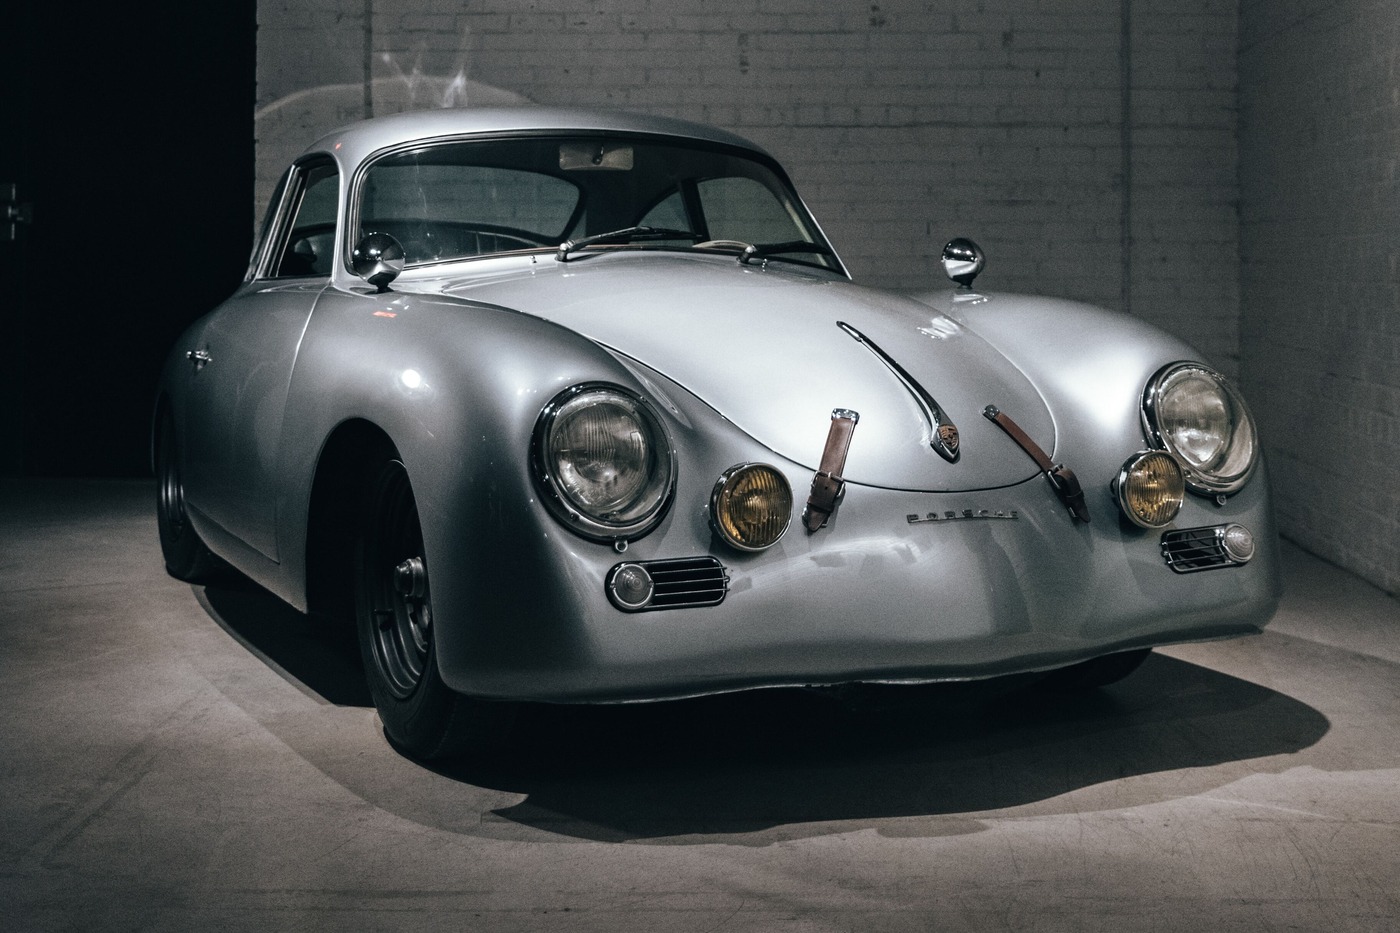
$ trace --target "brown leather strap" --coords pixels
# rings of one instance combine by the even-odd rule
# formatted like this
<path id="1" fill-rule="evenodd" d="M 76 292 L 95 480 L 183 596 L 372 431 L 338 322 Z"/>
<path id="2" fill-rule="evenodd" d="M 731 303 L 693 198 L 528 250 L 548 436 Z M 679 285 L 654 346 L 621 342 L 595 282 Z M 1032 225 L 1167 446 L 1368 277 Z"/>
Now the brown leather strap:
<path id="1" fill-rule="evenodd" d="M 1043 473 L 1053 472 L 1054 464 L 1041 447 L 1032 439 L 1007 415 L 994 406 L 988 405 L 983 414 L 995 423 L 1006 433 L 1032 458 Z"/>
<path id="2" fill-rule="evenodd" d="M 1021 429 L 1019 425 L 1007 415 L 992 405 L 987 405 L 983 415 L 995 423 L 1032 458 L 1050 483 L 1056 493 L 1076 520 L 1090 522 L 1090 515 L 1081 486 L 1072 470 L 1062 465 L 1055 465 L 1042 448 Z"/>
<path id="3" fill-rule="evenodd" d="M 803 519 L 809 532 L 814 532 L 824 526 L 828 518 L 833 511 L 844 485 L 842 474 L 851 438 L 860 416 L 856 412 L 844 409 L 834 409 L 818 472 L 814 477 Z"/>

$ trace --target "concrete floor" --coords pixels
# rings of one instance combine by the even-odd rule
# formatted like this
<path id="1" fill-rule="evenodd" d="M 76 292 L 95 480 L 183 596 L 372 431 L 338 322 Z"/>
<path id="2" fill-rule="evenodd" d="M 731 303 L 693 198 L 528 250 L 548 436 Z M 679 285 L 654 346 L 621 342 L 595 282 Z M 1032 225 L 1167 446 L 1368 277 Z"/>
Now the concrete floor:
<path id="1" fill-rule="evenodd" d="M 398 755 L 384 742 L 360 681 L 354 644 L 249 588 L 195 589 L 162 574 L 148 482 L 0 480 L 0 930 L 829 931 L 1375 931 L 1400 929 L 1400 603 L 1292 546 L 1286 548 L 1287 593 L 1283 610 L 1263 637 L 1161 650 L 1123 684 L 1074 701 L 1054 702 L 1032 691 L 905 690 L 852 714 L 816 695 L 783 691 L 651 707 L 532 711 L 498 764 L 431 771 Z"/>

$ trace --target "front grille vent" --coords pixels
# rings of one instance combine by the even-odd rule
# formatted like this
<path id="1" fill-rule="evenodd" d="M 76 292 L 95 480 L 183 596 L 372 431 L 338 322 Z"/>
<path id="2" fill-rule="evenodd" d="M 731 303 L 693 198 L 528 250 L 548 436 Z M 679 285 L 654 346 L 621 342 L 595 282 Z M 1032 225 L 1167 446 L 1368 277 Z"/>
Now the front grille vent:
<path id="1" fill-rule="evenodd" d="M 1165 532 L 1161 540 L 1161 549 L 1166 562 L 1171 569 L 1179 573 L 1185 573 L 1234 566 L 1242 562 L 1231 557 L 1224 545 L 1224 532 L 1228 526 L 1213 526 Z"/>
<path id="2" fill-rule="evenodd" d="M 651 608 L 657 609 L 719 604 L 726 597 L 729 580 L 727 571 L 719 561 L 711 556 L 642 562 L 655 581 L 655 591 L 651 600 Z"/>
<path id="3" fill-rule="evenodd" d="M 706 556 L 663 560 L 628 562 L 618 565 L 609 572 L 606 585 L 609 597 L 617 608 L 630 612 L 716 605 L 723 601 L 727 593 L 729 578 L 727 570 L 716 558 Z"/>

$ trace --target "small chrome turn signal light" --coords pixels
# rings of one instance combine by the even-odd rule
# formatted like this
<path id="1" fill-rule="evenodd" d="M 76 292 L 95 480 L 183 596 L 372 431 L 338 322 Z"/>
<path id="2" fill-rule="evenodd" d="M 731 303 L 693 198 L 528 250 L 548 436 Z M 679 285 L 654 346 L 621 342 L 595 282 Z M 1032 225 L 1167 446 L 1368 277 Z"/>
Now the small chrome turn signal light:
<path id="1" fill-rule="evenodd" d="M 1185 482 L 1183 472 L 1175 457 L 1162 451 L 1145 451 L 1136 454 L 1125 463 L 1113 485 L 1118 505 L 1129 520 L 1140 527 L 1153 529 L 1164 527 L 1176 517 L 1182 505 L 1185 492 Z"/>
<path id="2" fill-rule="evenodd" d="M 1230 523 L 1222 528 L 1218 533 L 1221 547 L 1227 557 L 1236 564 L 1242 564 L 1248 562 L 1255 554 L 1255 544 L 1253 534 L 1245 527 L 1236 523 Z"/>
<path id="3" fill-rule="evenodd" d="M 606 587 L 609 598 L 617 607 L 625 611 L 634 611 L 647 607 L 656 589 L 653 578 L 645 567 L 636 563 L 623 563 L 614 568 L 610 573 L 606 583 Z"/>
<path id="4" fill-rule="evenodd" d="M 791 488 L 785 476 L 775 468 L 764 464 L 744 463 L 732 467 L 724 472 L 713 489 L 710 504 L 711 523 L 716 532 L 731 546 L 744 551 L 760 551 L 772 546 L 783 536 L 791 521 L 793 505 Z"/>

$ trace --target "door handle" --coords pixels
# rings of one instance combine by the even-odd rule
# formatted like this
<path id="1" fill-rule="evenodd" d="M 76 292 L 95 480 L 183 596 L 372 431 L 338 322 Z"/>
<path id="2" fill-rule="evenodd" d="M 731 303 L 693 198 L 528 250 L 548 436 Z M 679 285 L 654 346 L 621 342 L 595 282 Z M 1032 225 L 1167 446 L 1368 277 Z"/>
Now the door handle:
<path id="1" fill-rule="evenodd" d="M 20 238 L 19 227 L 33 222 L 32 204 L 20 202 L 17 183 L 7 182 L 0 185 L 0 235 L 0 240 L 14 242 Z"/>

